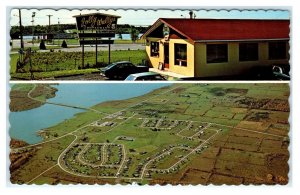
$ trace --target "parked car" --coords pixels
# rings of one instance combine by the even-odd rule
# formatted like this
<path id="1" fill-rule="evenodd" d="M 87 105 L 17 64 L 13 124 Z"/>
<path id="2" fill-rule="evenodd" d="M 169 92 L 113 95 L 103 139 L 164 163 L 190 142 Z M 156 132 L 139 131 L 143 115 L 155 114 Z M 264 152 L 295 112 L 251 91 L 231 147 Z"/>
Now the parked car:
<path id="1" fill-rule="evenodd" d="M 145 72 L 141 73 L 131 74 L 124 80 L 127 81 L 144 81 L 161 80 L 166 80 L 163 76 L 157 73 L 153 72 Z"/>
<path id="2" fill-rule="evenodd" d="M 260 66 L 254 67 L 250 70 L 249 70 L 248 74 L 243 78 L 245 78 L 253 80 L 290 80 L 290 74 L 289 76 L 290 66 L 288 65 L 282 65 L 284 64 L 278 65 L 279 64 L 275 65 L 265 66 Z"/>
<path id="3" fill-rule="evenodd" d="M 280 80 L 290 80 L 290 76 L 289 74 L 290 70 L 289 66 L 279 65 L 274 65 L 272 68 L 272 70 L 274 77 Z"/>
<path id="4" fill-rule="evenodd" d="M 128 61 L 119 61 L 121 62 L 116 62 L 109 65 L 105 67 L 100 69 L 101 73 L 102 74 L 103 74 L 110 79 L 124 79 L 128 77 L 128 75 L 136 73 L 144 72 L 148 72 L 149 71 L 149 67 L 145 66 L 137 66 Z"/>

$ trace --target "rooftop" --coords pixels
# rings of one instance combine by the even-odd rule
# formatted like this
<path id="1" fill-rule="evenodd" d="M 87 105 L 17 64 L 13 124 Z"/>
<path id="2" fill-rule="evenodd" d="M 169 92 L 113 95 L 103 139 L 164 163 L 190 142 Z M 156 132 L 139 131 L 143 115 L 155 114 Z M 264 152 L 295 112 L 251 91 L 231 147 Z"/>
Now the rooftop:
<path id="1" fill-rule="evenodd" d="M 240 40 L 282 39 L 289 39 L 290 28 L 289 30 L 290 20 L 280 20 L 246 19 L 194 19 L 172 18 L 159 18 L 152 26 L 143 36 L 145 38 L 159 26 L 165 24 L 175 31 L 188 39 L 193 42 L 229 40 L 229 41 Z"/>

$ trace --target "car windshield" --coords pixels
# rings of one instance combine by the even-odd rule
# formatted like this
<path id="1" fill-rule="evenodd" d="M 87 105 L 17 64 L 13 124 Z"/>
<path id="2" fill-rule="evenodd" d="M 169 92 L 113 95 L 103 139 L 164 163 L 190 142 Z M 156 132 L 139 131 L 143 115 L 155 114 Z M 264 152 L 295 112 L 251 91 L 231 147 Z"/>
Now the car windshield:
<path id="1" fill-rule="evenodd" d="M 135 80 L 135 76 L 131 75 L 130 75 L 124 80 L 128 81 L 132 81 Z"/>
<path id="2" fill-rule="evenodd" d="M 116 65 L 117 64 L 114 63 L 107 65 L 106 68 L 110 68 Z"/>
<path id="3" fill-rule="evenodd" d="M 154 78 L 154 80 L 165 80 L 165 78 L 160 75 L 156 75 Z"/>

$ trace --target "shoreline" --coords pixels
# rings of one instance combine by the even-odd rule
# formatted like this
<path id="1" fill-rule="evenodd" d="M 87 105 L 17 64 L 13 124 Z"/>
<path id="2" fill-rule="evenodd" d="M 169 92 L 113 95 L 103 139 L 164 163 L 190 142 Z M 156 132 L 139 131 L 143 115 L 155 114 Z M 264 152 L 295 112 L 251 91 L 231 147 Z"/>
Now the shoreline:
<path id="1" fill-rule="evenodd" d="M 52 86 L 54 84 L 15 84 L 10 90 L 10 101 L 9 108 L 10 112 L 21 112 L 37 108 L 47 103 L 47 100 L 55 97 L 58 90 L 58 89 Z"/>
<path id="2" fill-rule="evenodd" d="M 96 108 L 102 105 L 111 104 L 122 101 L 128 101 L 133 100 L 136 98 L 142 98 L 144 95 L 146 99 L 146 96 L 157 93 L 159 91 L 172 86 L 174 85 L 172 84 L 166 86 L 162 86 L 156 89 L 154 89 L 144 94 L 132 97 L 125 99 L 115 100 L 111 100 L 100 102 L 86 108 L 93 109 L 96 107 Z M 28 144 L 30 145 L 39 144 L 46 140 L 47 140 L 47 135 L 50 129 L 65 122 L 67 120 L 69 120 L 75 117 L 80 114 L 88 112 L 87 110 L 82 110 L 82 112 L 79 112 L 72 115 L 72 117 L 62 120 L 62 121 L 55 124 L 52 124 L 51 126 L 43 128 L 40 129 L 35 132 L 35 135 L 41 137 L 41 141 L 37 142 L 38 143 Z M 23 139 L 15 138 L 10 136 L 11 139 L 15 139 L 24 141 Z M 45 104 L 47 102 L 44 102 L 41 106 Z M 58 106 L 60 105 L 55 105 Z M 72 108 L 75 109 L 77 108 Z M 33 107 L 32 109 L 34 109 Z M 26 111 L 25 109 L 24 111 Z"/>

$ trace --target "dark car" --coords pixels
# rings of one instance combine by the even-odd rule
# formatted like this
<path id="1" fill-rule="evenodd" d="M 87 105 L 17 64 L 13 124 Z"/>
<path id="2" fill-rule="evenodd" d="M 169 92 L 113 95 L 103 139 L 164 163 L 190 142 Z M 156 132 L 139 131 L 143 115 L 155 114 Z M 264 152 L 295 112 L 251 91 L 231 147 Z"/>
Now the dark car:
<path id="1" fill-rule="evenodd" d="M 272 72 L 275 78 L 279 79 L 280 80 L 290 80 L 290 74 L 289 76 L 290 68 L 290 67 L 286 65 L 274 65 L 272 68 Z"/>
<path id="2" fill-rule="evenodd" d="M 163 76 L 157 73 L 153 72 L 145 72 L 141 73 L 131 74 L 124 80 L 127 81 L 149 81 L 162 80 L 166 80 Z"/>
<path id="3" fill-rule="evenodd" d="M 122 80 L 128 77 L 128 75 L 136 73 L 144 72 L 148 72 L 149 70 L 150 69 L 146 66 L 137 66 L 128 61 L 123 61 L 119 62 L 116 62 L 109 65 L 105 67 L 100 69 L 102 74 L 103 74 L 110 79 L 122 79 Z"/>
<path id="4" fill-rule="evenodd" d="M 243 75 L 246 76 L 242 78 L 244 78 L 252 80 L 290 80 L 290 74 L 289 76 L 290 67 L 289 65 L 279 64 L 281 65 L 276 64 L 278 65 L 262 66 L 253 67 L 251 70 L 250 69 L 247 75 Z"/>

